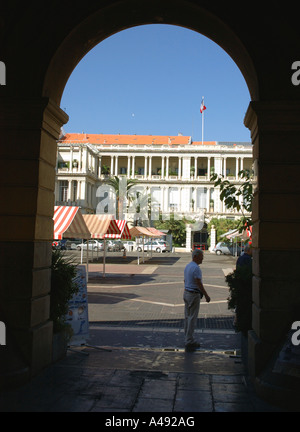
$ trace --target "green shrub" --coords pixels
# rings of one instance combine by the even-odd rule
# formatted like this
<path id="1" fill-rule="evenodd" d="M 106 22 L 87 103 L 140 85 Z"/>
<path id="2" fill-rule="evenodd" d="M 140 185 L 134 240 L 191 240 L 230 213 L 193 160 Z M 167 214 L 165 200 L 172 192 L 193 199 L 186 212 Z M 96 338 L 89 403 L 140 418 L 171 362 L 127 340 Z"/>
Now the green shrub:
<path id="1" fill-rule="evenodd" d="M 233 272 L 227 275 L 225 279 L 229 287 L 228 309 L 235 310 L 236 314 L 236 327 L 237 331 L 242 331 L 245 335 L 252 327 L 252 271 L 251 266 L 238 266 Z"/>
<path id="2" fill-rule="evenodd" d="M 53 330 L 55 334 L 63 330 L 67 330 L 70 326 L 65 323 L 65 317 L 68 311 L 68 301 L 78 292 L 77 275 L 76 265 L 72 264 L 70 260 L 65 259 L 65 258 L 60 250 L 52 250 L 51 280 L 50 307 L 50 318 L 53 322 Z"/>

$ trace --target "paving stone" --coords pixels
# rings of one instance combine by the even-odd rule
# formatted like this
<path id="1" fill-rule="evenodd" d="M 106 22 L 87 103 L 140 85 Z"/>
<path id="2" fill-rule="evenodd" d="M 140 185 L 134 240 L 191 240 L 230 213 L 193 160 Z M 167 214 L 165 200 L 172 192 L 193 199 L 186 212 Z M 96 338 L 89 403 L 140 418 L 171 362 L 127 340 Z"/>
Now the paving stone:
<path id="1" fill-rule="evenodd" d="M 208 375 L 199 375 L 191 374 L 185 373 L 187 374 L 179 374 L 178 381 L 178 389 L 183 390 L 195 390 L 195 389 L 203 391 L 210 391 L 211 387 L 210 386 L 210 379 Z"/>
<path id="2" fill-rule="evenodd" d="M 174 412 L 213 412 L 213 403 L 211 393 L 207 391 L 191 390 L 178 390 L 176 396 L 174 407 Z"/>
<path id="3" fill-rule="evenodd" d="M 175 395 L 176 383 L 174 380 L 172 381 L 163 380 L 163 381 L 158 380 L 146 379 L 142 387 L 140 392 L 139 397 L 144 398 L 172 399 L 173 401 Z"/>
<path id="4" fill-rule="evenodd" d="M 137 387 L 107 387 L 103 388 L 99 394 L 95 395 L 96 397 L 95 402 L 94 409 L 99 408 L 108 408 L 113 409 L 113 408 L 125 410 L 131 410 L 133 407 L 140 389 L 138 385 Z"/>
<path id="5" fill-rule="evenodd" d="M 167 400 L 168 399 L 152 399 L 140 397 L 139 398 L 136 404 L 133 409 L 133 412 L 172 412 L 173 410 L 173 402 L 175 402 L 171 399 Z"/>

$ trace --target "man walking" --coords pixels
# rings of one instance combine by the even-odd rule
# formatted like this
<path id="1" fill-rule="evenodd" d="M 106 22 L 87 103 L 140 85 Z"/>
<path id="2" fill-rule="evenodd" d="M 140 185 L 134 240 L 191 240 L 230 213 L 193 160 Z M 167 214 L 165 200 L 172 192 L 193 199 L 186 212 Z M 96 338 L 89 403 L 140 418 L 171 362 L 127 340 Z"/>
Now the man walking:
<path id="1" fill-rule="evenodd" d="M 199 266 L 202 262 L 204 257 L 203 251 L 199 249 L 195 249 L 192 253 L 192 261 L 185 267 L 184 274 L 184 282 L 185 288 L 183 297 L 185 305 L 185 348 L 186 352 L 192 352 L 201 346 L 195 339 L 193 335 L 197 320 L 200 306 L 200 299 L 204 296 L 208 304 L 210 302 L 210 298 L 204 288 L 202 281 L 202 272 Z"/>

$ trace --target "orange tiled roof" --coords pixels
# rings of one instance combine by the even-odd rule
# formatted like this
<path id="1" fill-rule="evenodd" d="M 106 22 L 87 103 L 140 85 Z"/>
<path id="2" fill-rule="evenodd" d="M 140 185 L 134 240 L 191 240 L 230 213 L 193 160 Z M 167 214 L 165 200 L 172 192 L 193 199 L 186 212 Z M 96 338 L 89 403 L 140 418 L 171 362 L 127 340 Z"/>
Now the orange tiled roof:
<path id="1" fill-rule="evenodd" d="M 60 141 L 62 144 L 63 142 L 70 143 L 88 143 L 96 145 L 129 145 L 127 144 L 134 145 L 184 145 L 189 144 L 191 137 L 187 136 L 168 136 L 146 135 L 132 135 L 110 134 L 67 133 Z"/>

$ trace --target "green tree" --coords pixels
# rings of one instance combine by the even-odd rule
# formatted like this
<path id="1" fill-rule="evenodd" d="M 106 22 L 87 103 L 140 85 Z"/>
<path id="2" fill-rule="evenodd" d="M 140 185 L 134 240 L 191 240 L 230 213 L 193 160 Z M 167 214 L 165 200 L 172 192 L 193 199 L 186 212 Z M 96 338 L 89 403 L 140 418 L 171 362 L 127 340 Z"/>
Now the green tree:
<path id="1" fill-rule="evenodd" d="M 217 243 L 222 240 L 221 235 L 231 230 L 236 229 L 237 221 L 229 219 L 223 218 L 212 218 L 208 224 L 208 231 L 210 232 L 212 226 L 214 225 L 216 230 L 216 243 Z M 224 240 L 222 241 L 226 241 L 226 239 Z"/>
<path id="2" fill-rule="evenodd" d="M 250 228 L 252 225 L 252 218 L 248 214 L 252 212 L 253 188 L 253 171 L 247 170 L 241 170 L 238 174 L 243 181 L 242 183 L 237 185 L 227 180 L 224 180 L 224 175 L 213 174 L 210 179 L 210 180 L 214 182 L 215 187 L 220 187 L 220 198 L 225 204 L 228 209 L 233 209 L 237 211 L 242 213 L 242 216 L 238 223 L 237 227 L 241 233 L 245 228 Z"/>
<path id="3" fill-rule="evenodd" d="M 117 176 L 112 176 L 106 181 L 106 185 L 107 184 L 113 188 L 116 194 L 117 208 L 117 219 L 122 218 L 123 218 L 123 212 L 124 198 L 128 198 L 130 189 L 138 183 L 139 182 L 135 179 L 129 179 L 125 177 L 121 177 L 121 179 Z"/>
<path id="4" fill-rule="evenodd" d="M 157 229 L 161 229 L 168 230 L 172 235 L 173 241 L 176 247 L 177 246 L 181 246 L 186 240 L 186 222 L 188 222 L 184 219 L 180 220 L 176 220 L 174 216 L 174 214 L 171 214 L 169 220 L 162 220 L 162 215 L 160 215 L 160 220 L 155 222 L 155 226 Z"/>

